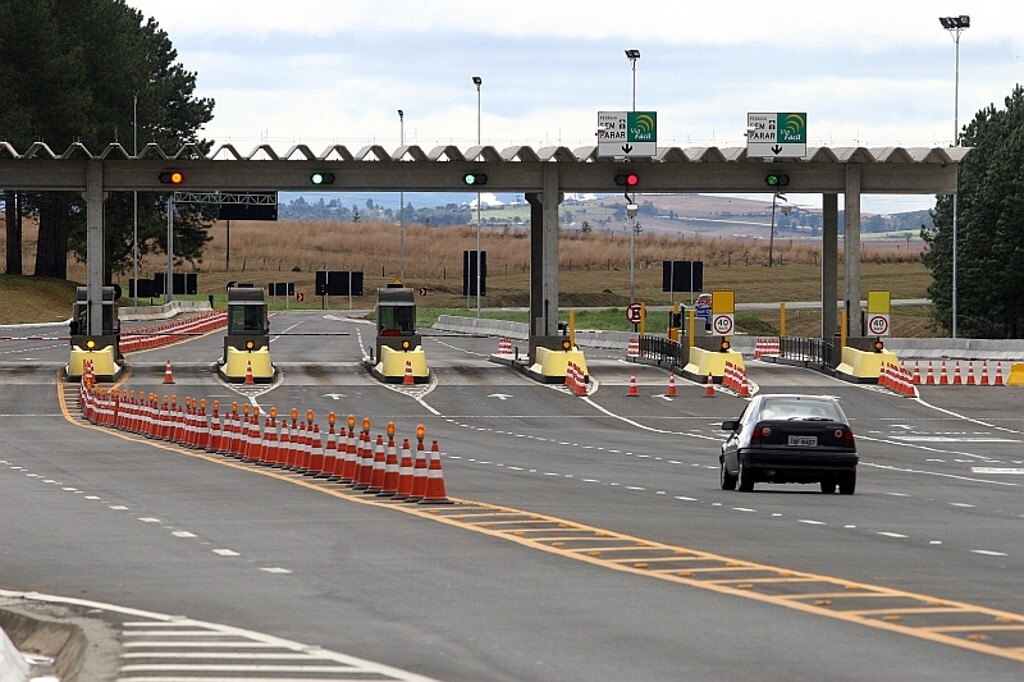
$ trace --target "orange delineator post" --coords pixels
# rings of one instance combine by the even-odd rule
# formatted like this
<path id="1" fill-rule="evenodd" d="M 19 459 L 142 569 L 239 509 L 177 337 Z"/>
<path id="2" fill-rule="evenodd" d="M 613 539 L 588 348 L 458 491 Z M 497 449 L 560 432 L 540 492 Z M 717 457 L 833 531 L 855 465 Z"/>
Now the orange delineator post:
<path id="1" fill-rule="evenodd" d="M 368 494 L 376 494 L 382 492 L 386 470 L 386 454 L 382 435 L 378 435 L 375 443 L 373 461 L 369 486 L 364 490 Z"/>

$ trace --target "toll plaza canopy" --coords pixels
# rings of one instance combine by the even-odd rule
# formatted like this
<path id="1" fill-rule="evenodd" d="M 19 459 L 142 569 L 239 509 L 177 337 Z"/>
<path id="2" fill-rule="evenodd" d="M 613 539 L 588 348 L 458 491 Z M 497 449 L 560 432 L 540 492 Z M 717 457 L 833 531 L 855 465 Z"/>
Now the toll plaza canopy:
<path id="1" fill-rule="evenodd" d="M 191 143 L 171 155 L 152 142 L 133 155 L 116 143 L 94 153 L 78 142 L 57 154 L 44 143 L 34 143 L 21 153 L 7 142 L 0 142 L 0 189 L 83 192 L 87 202 L 89 303 L 99 305 L 102 280 L 102 204 L 105 191 L 372 191 L 376 192 L 427 191 L 459 192 L 476 191 L 523 193 L 531 207 L 531 336 L 556 336 L 558 313 L 558 204 L 563 193 L 769 193 L 783 189 L 766 184 L 767 174 L 788 176 L 787 193 L 820 193 L 823 197 L 822 337 L 831 337 L 837 327 L 835 308 L 827 302 L 839 300 L 836 274 L 838 263 L 838 195 L 844 195 L 845 302 L 851 331 L 860 318 L 860 198 L 862 194 L 954 194 L 957 187 L 957 166 L 971 148 L 873 147 L 809 148 L 805 157 L 780 159 L 748 157 L 746 147 L 665 148 L 649 159 L 598 157 L 596 145 L 578 148 L 511 146 L 500 151 L 491 146 L 439 146 L 427 151 L 417 146 L 403 146 L 390 153 L 380 145 L 366 145 L 354 153 L 343 145 L 331 145 L 318 155 L 305 144 L 294 145 L 281 155 L 266 143 L 243 155 L 231 143 L 218 146 L 209 155 Z M 626 189 L 615 182 L 625 169 L 638 176 L 637 185 Z M 463 178 L 468 173 L 487 175 L 486 185 L 467 186 Z M 173 172 L 180 173 L 180 184 L 167 184 Z"/>

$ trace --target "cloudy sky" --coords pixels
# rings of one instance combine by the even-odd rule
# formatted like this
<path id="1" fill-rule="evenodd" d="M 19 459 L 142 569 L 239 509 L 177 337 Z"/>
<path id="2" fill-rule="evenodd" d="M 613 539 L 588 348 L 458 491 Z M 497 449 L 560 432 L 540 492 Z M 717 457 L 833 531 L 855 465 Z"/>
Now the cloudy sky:
<path id="1" fill-rule="evenodd" d="M 637 109 L 658 112 L 658 147 L 743 146 L 747 112 L 807 112 L 809 146 L 947 146 L 954 138 L 955 42 L 937 18 L 969 14 L 972 26 L 961 35 L 959 113 L 961 126 L 990 103 L 1000 107 L 1016 83 L 1024 82 L 1024 3 L 1017 0 L 895 0 L 754 2 L 746 0 L 630 0 L 519 0 L 515 1 L 413 0 L 126 0 L 167 30 L 185 67 L 198 73 L 198 94 L 216 99 L 215 117 L 203 133 L 208 139 L 234 143 L 245 151 L 264 141 L 282 150 L 301 141 L 319 152 L 329 144 L 398 146 L 402 131 L 397 110 L 403 109 L 405 141 L 428 149 L 438 144 L 473 145 L 477 136 L 477 91 L 471 76 L 481 76 L 481 140 L 500 149 L 511 144 L 583 146 L 595 144 L 597 112 L 631 109 L 633 76 L 625 48 L 641 50 L 635 73 Z M 864 210 L 897 211 L 933 207 L 931 197 L 865 198 Z M 802 197 L 798 203 L 814 205 L 817 197 Z"/>

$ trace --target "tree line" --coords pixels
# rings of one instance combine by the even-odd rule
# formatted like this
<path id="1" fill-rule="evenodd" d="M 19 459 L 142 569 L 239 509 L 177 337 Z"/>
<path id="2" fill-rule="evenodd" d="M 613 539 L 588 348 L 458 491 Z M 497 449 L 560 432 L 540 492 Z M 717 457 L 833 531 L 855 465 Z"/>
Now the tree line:
<path id="1" fill-rule="evenodd" d="M 0 7 L 0 136 L 21 152 L 34 142 L 44 142 L 58 154 L 77 141 L 94 151 L 116 141 L 132 154 L 137 136 L 139 147 L 153 141 L 165 149 L 177 149 L 185 143 L 194 143 L 207 152 L 213 144 L 198 137 L 198 130 L 212 119 L 214 100 L 195 96 L 196 76 L 177 61 L 177 53 L 166 31 L 121 0 L 4 0 Z M 22 220 L 29 215 L 39 219 L 39 236 L 34 275 L 66 279 L 69 252 L 82 261 L 87 257 L 84 201 L 78 194 L 55 192 L 17 192 L 1 190 L 6 220 L 6 274 L 23 274 Z M 135 212 L 133 193 L 112 193 L 105 203 L 105 278 L 109 283 L 112 272 L 124 272 L 131 267 Z M 138 197 L 138 256 L 166 249 L 166 196 L 139 192 Z M 186 206 L 176 212 L 175 253 L 183 260 L 198 259 L 207 240 L 208 208 Z"/>

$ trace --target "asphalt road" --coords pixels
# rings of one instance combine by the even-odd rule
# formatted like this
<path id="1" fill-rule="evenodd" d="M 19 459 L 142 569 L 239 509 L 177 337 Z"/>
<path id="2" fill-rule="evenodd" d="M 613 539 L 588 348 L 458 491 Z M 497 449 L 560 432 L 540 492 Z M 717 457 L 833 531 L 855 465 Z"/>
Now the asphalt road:
<path id="1" fill-rule="evenodd" d="M 679 380 L 677 397 L 666 399 L 667 371 L 628 363 L 617 352 L 586 352 L 596 387 L 586 399 L 532 381 L 487 360 L 497 340 L 437 335 L 424 341 L 435 384 L 404 389 L 377 384 L 358 364 L 374 328 L 332 315 L 304 313 L 272 317 L 272 357 L 283 373 L 280 385 L 241 389 L 220 385 L 211 369 L 223 349 L 219 334 L 132 356 L 126 389 L 218 400 L 250 400 L 264 410 L 313 410 L 323 425 L 327 411 L 372 418 L 374 434 L 394 420 L 399 437 L 411 435 L 419 422 L 441 446 L 448 495 L 461 504 L 432 508 L 381 502 L 290 475 L 68 422 L 61 408 L 56 370 L 68 355 L 64 343 L 10 341 L 0 347 L 0 588 L 73 597 L 246 629 L 442 680 L 1020 680 L 1024 665 L 1024 391 L 1006 387 L 921 387 L 921 399 L 905 399 L 875 387 L 852 385 L 803 369 L 750 362 L 747 369 L 758 390 L 836 394 L 853 422 L 861 456 L 857 495 L 822 495 L 812 486 L 759 486 L 754 493 L 724 492 L 718 487 L 717 458 L 721 421 L 739 415 L 743 399 Z M 162 384 L 167 359 L 174 367 L 175 385 Z M 626 396 L 631 371 L 635 371 L 640 395 Z M 318 679 L 350 679 L 325 670 Z"/>

